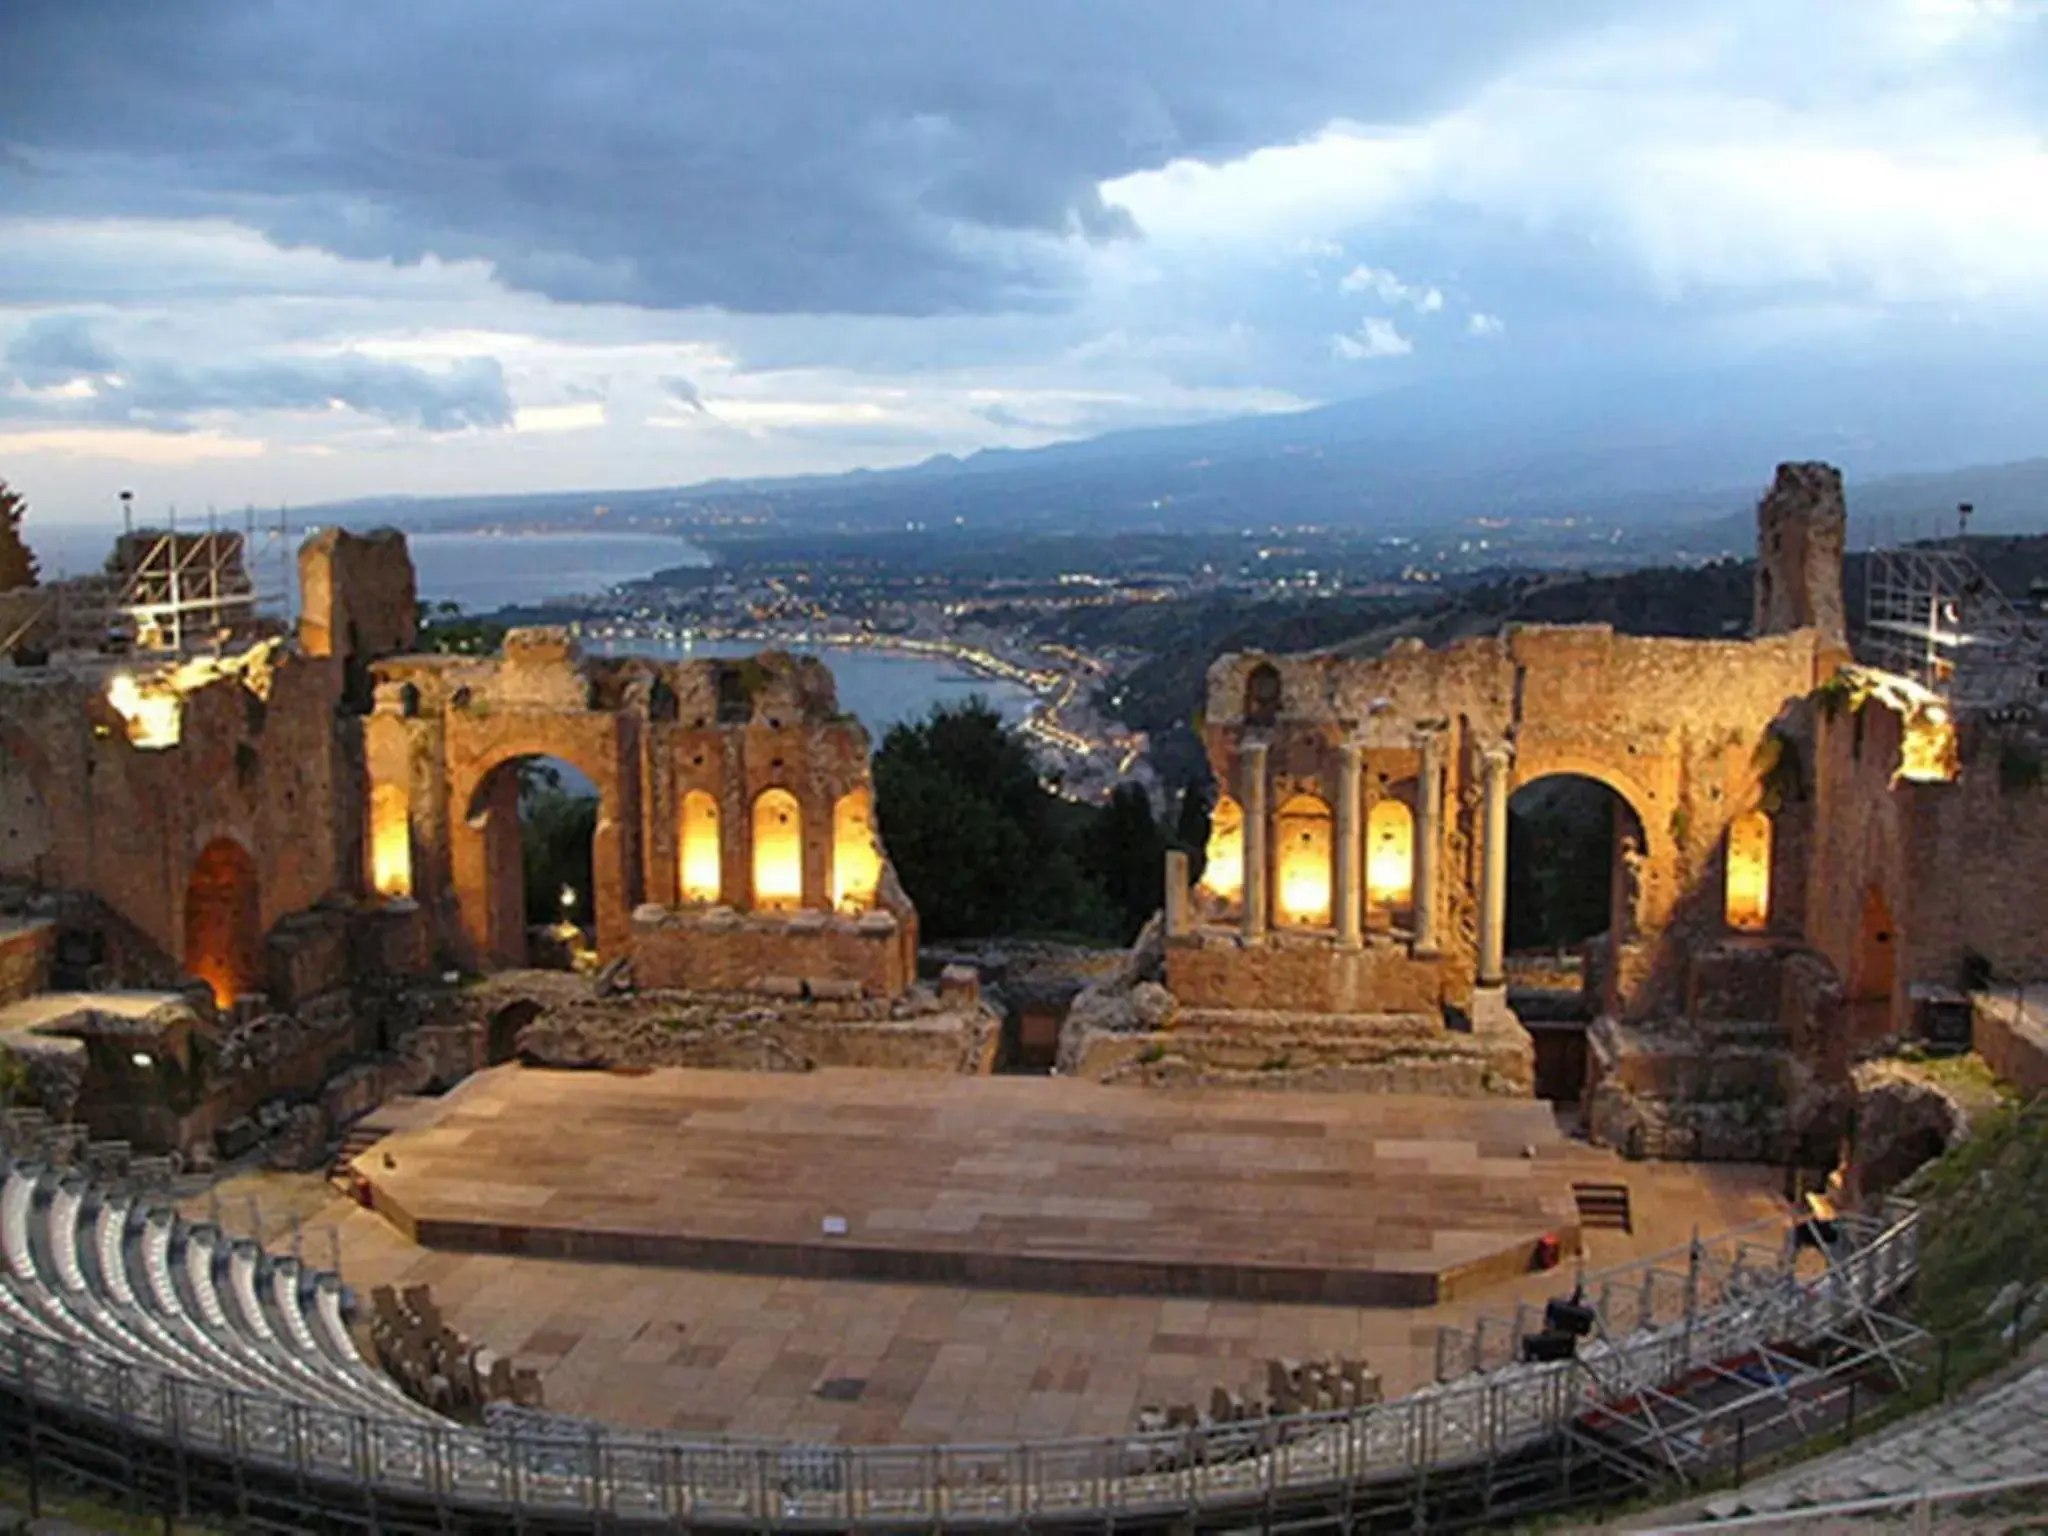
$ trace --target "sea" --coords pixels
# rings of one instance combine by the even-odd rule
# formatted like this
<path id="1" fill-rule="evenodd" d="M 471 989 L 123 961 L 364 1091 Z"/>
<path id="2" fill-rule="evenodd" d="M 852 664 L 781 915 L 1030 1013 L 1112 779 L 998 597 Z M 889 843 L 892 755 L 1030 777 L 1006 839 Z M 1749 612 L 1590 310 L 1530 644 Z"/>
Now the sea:
<path id="1" fill-rule="evenodd" d="M 409 540 L 424 601 L 457 601 L 468 612 L 480 613 L 568 596 L 588 596 L 666 568 L 711 564 L 710 555 L 681 539 L 648 535 L 522 535 L 449 532 L 410 535 Z M 924 718 L 934 706 L 980 696 L 1009 720 L 1020 719 L 1033 701 L 1029 691 L 1005 681 L 969 676 L 951 662 L 872 650 L 786 643 L 781 648 L 821 657 L 833 671 L 841 708 L 859 717 L 877 743 L 892 725 Z M 647 640 L 588 641 L 591 651 L 685 659 L 751 655 L 763 647 L 745 641 L 671 641 Z"/>

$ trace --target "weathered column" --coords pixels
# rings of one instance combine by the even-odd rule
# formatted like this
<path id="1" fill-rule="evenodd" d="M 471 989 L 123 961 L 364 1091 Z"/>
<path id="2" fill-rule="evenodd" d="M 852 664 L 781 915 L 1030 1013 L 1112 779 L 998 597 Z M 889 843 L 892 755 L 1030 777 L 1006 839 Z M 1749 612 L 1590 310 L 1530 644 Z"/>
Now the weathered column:
<path id="1" fill-rule="evenodd" d="M 1165 936 L 1170 939 L 1185 935 L 1188 931 L 1189 866 L 1187 853 L 1180 849 L 1170 849 L 1165 854 L 1164 889 L 1164 920 Z"/>
<path id="2" fill-rule="evenodd" d="M 1413 954 L 1427 959 L 1440 953 L 1438 930 L 1438 849 L 1441 833 L 1442 801 L 1442 776 L 1440 738 L 1434 731 L 1419 736 L 1417 743 L 1420 755 L 1416 812 L 1413 828 L 1415 865 L 1412 892 L 1414 937 Z"/>
<path id="3" fill-rule="evenodd" d="M 1492 747 L 1485 750 L 1483 775 L 1482 884 L 1478 929 L 1478 984 L 1495 987 L 1504 981 L 1504 953 L 1507 887 L 1507 816 L 1509 753 L 1506 747 Z"/>
<path id="4" fill-rule="evenodd" d="M 1357 744 L 1347 741 L 1340 744 L 1338 791 L 1335 818 L 1336 857 L 1335 862 L 1335 918 L 1339 943 L 1346 947 L 1358 947 L 1361 942 L 1362 897 L 1361 866 L 1361 751 Z"/>
<path id="5" fill-rule="evenodd" d="M 1240 802 L 1243 813 L 1243 899 L 1242 932 L 1246 942 L 1261 942 L 1268 926 L 1269 843 L 1268 812 L 1268 743 L 1262 739 L 1246 739 L 1240 746 Z"/>

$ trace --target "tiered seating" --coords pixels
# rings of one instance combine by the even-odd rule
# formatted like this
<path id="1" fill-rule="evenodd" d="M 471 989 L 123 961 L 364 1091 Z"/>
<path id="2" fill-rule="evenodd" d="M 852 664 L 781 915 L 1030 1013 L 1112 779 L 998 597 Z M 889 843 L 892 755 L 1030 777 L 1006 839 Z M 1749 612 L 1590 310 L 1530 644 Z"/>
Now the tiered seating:
<path id="1" fill-rule="evenodd" d="M 487 1405 L 500 1402 L 534 1410 L 543 1406 L 539 1374 L 529 1369 L 514 1370 L 510 1361 L 484 1346 L 471 1344 L 445 1322 L 427 1286 L 408 1287 L 402 1294 L 385 1285 L 372 1291 L 371 1341 L 379 1359 L 394 1380 L 414 1398 L 437 1411 L 467 1419 L 481 1418 Z"/>
<path id="2" fill-rule="evenodd" d="M 439 1422 L 358 1353 L 343 1316 L 339 1278 L 263 1252 L 255 1242 L 233 1240 L 210 1223 L 196 1223 L 95 1184 L 89 1176 L 30 1162 L 8 1162 L 0 1189 L 0 1332 L 71 1343 L 96 1356 L 218 1388 L 379 1418 Z"/>

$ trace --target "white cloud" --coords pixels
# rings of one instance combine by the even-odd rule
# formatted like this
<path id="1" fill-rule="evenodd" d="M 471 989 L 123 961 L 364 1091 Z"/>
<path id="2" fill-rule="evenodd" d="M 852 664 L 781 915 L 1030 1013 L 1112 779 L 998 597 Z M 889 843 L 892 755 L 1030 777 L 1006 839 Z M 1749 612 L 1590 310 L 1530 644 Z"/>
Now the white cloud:
<path id="1" fill-rule="evenodd" d="M 1385 304 L 1407 306 L 1421 313 L 1434 313 L 1443 309 L 1444 299 L 1440 290 L 1433 286 L 1407 283 L 1392 271 L 1359 264 L 1345 275 L 1338 284 L 1339 291 L 1346 294 L 1370 292 Z"/>
<path id="2" fill-rule="evenodd" d="M 172 434 L 122 428 L 56 428 L 0 433 L 0 454 L 108 460 L 125 463 L 156 465 L 189 465 L 211 460 L 246 460 L 260 457 L 267 451 L 263 440 L 210 431 Z"/>
<path id="3" fill-rule="evenodd" d="M 1331 347 L 1336 356 L 1349 362 L 1406 355 L 1414 352 L 1413 342 L 1398 331 L 1392 320 L 1382 317 L 1366 317 L 1356 334 L 1337 334 L 1331 338 Z"/>
<path id="4" fill-rule="evenodd" d="M 1498 316 L 1484 312 L 1475 311 L 1467 318 L 1466 333 L 1472 337 L 1487 338 L 1501 335 L 1505 329 L 1505 324 Z"/>

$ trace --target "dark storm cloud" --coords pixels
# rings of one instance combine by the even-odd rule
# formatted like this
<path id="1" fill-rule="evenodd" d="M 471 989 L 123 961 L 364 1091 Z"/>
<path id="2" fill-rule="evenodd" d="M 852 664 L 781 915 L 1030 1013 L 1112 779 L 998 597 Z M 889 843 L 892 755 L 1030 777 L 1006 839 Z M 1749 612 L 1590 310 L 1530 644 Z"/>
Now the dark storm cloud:
<path id="1" fill-rule="evenodd" d="M 1185 156 L 1217 158 L 1314 132 L 1336 115 L 1393 124 L 1437 110 L 1534 43 L 1617 7 L 1618 0 L 1556 0 L 1540 7 L 1484 0 L 1042 0 L 692 0 L 585 0 L 511 6 L 477 0 L 321 0 L 282 7 L 245 0 L 14 0 L 0 62 L 0 156 L 0 188 L 19 209 L 68 214 L 223 215 L 344 256 L 412 261 L 428 254 L 490 260 L 506 282 L 560 299 L 769 312 L 927 314 L 1057 304 L 1070 277 L 1052 240 L 1136 238 L 1131 215 L 1101 199 L 1098 182 Z"/>
<path id="2" fill-rule="evenodd" d="M 316 412 L 339 408 L 382 420 L 435 432 L 508 425 L 515 411 L 500 364 L 493 358 L 468 359 L 445 374 L 354 354 L 238 365 L 190 366 L 159 360 L 123 361 L 100 341 L 82 316 L 51 316 L 30 323 L 8 347 L 0 382 L 39 390 L 87 379 L 96 387 L 91 395 L 0 397 L 0 415 L 32 420 L 137 424 L 170 429 L 184 428 L 195 414 L 212 411 Z"/>

